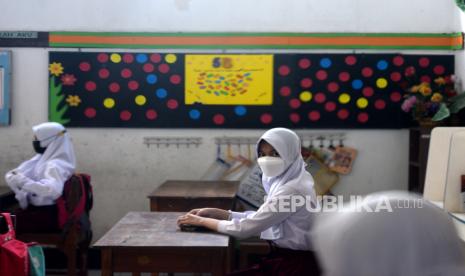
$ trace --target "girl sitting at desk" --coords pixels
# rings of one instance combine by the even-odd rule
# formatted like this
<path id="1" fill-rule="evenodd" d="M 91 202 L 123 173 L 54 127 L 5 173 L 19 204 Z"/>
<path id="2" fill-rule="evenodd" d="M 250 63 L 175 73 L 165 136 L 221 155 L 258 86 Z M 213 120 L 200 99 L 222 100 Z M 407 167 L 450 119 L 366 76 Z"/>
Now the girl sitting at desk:
<path id="1" fill-rule="evenodd" d="M 307 208 L 306 204 L 280 210 L 280 199 L 293 203 L 292 197 L 305 198 L 314 208 L 317 204 L 313 178 L 305 169 L 305 163 L 301 154 L 301 143 L 297 134 L 286 128 L 274 128 L 264 133 L 258 141 L 257 145 L 258 163 L 263 173 L 262 178 L 262 183 L 267 194 L 265 202 L 257 211 L 235 212 L 213 208 L 195 209 L 178 218 L 178 225 L 192 225 L 201 226 L 239 238 L 245 238 L 262 233 L 261 238 L 268 241 L 271 247 L 271 251 L 268 257 L 259 264 L 249 269 L 237 272 L 231 275 L 320 275 L 320 270 L 313 248 L 309 234 L 314 220 L 314 214 Z"/>

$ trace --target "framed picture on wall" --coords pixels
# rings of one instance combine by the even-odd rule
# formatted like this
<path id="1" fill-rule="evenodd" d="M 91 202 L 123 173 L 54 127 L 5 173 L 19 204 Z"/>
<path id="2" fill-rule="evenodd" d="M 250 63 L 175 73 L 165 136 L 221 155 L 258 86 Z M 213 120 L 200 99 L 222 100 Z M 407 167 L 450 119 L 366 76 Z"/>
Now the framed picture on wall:
<path id="1" fill-rule="evenodd" d="M 11 66 L 11 51 L 0 51 L 0 125 L 10 125 L 10 88 Z"/>

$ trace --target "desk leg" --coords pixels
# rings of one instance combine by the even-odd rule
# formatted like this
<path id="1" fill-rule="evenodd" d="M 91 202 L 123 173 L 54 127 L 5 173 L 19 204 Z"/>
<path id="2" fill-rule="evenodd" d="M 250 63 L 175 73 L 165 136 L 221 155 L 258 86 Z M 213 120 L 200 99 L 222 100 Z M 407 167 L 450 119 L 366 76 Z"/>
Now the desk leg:
<path id="1" fill-rule="evenodd" d="M 112 276 L 112 253 L 111 249 L 107 248 L 103 248 L 101 252 L 102 259 L 101 263 L 102 261 L 101 267 L 102 265 L 102 276 Z"/>

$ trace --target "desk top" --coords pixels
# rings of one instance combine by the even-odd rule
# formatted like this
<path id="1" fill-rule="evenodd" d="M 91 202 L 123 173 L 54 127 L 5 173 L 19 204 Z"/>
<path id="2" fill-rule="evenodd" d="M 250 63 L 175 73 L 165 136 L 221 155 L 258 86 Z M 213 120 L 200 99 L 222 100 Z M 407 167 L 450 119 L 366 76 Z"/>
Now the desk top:
<path id="1" fill-rule="evenodd" d="M 216 181 L 194 180 L 168 180 L 156 189 L 148 196 L 149 198 L 156 197 L 172 197 L 195 198 L 201 197 L 204 198 L 212 197 L 213 198 L 234 198 L 236 194 L 239 185 L 239 181 Z"/>
<path id="2" fill-rule="evenodd" d="M 183 232 L 178 229 L 176 222 L 177 218 L 186 212 L 129 212 L 102 237 L 93 245 L 96 247 L 222 247 L 226 248 L 229 244 L 229 237 L 225 235 L 213 232 L 209 233 L 201 232 Z"/>

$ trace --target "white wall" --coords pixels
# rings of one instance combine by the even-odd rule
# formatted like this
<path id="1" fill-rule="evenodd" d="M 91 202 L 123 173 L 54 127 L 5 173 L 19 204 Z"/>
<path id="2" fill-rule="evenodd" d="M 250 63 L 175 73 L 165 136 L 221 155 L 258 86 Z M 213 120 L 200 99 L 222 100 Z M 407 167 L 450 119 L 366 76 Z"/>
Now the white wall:
<path id="1" fill-rule="evenodd" d="M 0 19 L 0 30 L 62 31 L 148 31 L 153 32 L 200 31 L 341 32 L 417 32 L 446 33 L 462 31 L 459 9 L 455 7 L 454 0 L 441 1 L 433 0 L 400 0 L 384 1 L 362 0 L 291 1 L 273 0 L 177 0 L 141 1 L 106 0 L 94 1 L 47 0 L 35 1 L 18 0 L 12 1 L 0 0 L 2 15 Z M 79 171 L 90 173 L 93 178 L 95 205 L 92 215 L 96 239 L 108 230 L 122 215 L 131 210 L 148 210 L 149 204 L 146 195 L 166 179 L 194 179 L 199 177 L 213 160 L 215 155 L 214 137 L 226 135 L 258 137 L 263 130 L 198 130 L 160 129 L 107 129 L 71 128 L 69 132 L 73 138 L 77 154 Z M 33 154 L 31 143 L 31 126 L 47 120 L 47 79 L 48 49 L 32 48 L 14 48 L 13 53 L 13 67 L 12 126 L 0 128 L 0 176 Z M 360 150 L 354 169 L 350 175 L 343 177 L 333 192 L 339 194 L 361 194 L 388 189 L 407 189 L 408 130 L 351 130 L 347 132 L 346 144 Z M 197 148 L 173 147 L 167 148 L 147 147 L 142 143 L 145 136 L 201 136 L 204 144 Z M 463 73 L 463 52 L 456 69 Z"/>

